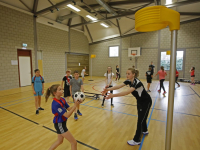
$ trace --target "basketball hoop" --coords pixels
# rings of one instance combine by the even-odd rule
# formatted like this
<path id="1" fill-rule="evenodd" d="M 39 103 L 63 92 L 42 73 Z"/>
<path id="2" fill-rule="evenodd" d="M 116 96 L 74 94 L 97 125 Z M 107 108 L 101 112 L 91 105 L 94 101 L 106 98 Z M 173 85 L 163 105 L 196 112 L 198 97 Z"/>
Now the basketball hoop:
<path id="1" fill-rule="evenodd" d="M 130 55 L 135 56 L 137 55 L 133 53 L 133 54 Z"/>

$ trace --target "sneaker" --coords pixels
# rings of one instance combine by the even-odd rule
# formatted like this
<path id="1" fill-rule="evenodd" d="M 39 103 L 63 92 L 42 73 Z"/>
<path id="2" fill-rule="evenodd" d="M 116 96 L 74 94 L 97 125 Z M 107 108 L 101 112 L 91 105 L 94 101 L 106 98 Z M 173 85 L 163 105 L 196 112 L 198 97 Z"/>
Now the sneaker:
<path id="1" fill-rule="evenodd" d="M 162 94 L 166 94 L 167 92 L 166 91 Z"/>
<path id="2" fill-rule="evenodd" d="M 150 90 L 147 91 L 152 92 Z"/>
<path id="3" fill-rule="evenodd" d="M 101 105 L 103 109 L 104 105 L 104 104 Z"/>
<path id="4" fill-rule="evenodd" d="M 177 86 L 180 87 L 180 85 Z"/>
<path id="5" fill-rule="evenodd" d="M 40 110 L 45 110 L 41 107 L 37 108 Z"/>
<path id="6" fill-rule="evenodd" d="M 74 115 L 74 119 L 77 120 L 78 120 L 78 117 L 76 113 Z"/>
<path id="7" fill-rule="evenodd" d="M 114 107 L 114 104 L 112 104 L 110 105 Z"/>
<path id="8" fill-rule="evenodd" d="M 132 146 L 136 145 L 140 145 L 142 143 L 140 142 L 135 142 L 134 140 L 131 140 L 127 141 L 128 144 Z"/>
<path id="9" fill-rule="evenodd" d="M 142 133 L 145 135 L 148 135 L 150 133 L 147 131 Z"/>
<path id="10" fill-rule="evenodd" d="M 78 115 L 82 116 L 82 114 L 78 109 L 77 111 Z"/>
<path id="11" fill-rule="evenodd" d="M 38 115 L 39 114 L 39 110 L 36 110 L 36 115 Z"/>
<path id="12" fill-rule="evenodd" d="M 161 93 L 160 89 L 159 91 L 158 89 L 158 93 Z"/>

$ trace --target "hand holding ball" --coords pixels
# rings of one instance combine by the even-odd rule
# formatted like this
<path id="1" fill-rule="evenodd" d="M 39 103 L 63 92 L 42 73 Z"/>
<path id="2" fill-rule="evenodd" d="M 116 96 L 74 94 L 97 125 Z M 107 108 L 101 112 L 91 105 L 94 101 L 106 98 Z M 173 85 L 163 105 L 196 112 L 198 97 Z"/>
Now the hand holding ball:
<path id="1" fill-rule="evenodd" d="M 81 103 L 85 100 L 85 96 L 83 92 L 76 92 L 74 95 L 74 100 L 77 101 L 77 100 L 81 102 Z"/>

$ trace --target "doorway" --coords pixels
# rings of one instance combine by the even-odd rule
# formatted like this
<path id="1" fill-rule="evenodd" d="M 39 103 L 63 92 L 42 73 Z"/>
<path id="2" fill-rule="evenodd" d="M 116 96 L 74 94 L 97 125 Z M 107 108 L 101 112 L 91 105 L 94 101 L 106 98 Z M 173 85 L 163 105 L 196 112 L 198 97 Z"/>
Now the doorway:
<path id="1" fill-rule="evenodd" d="M 31 50 L 23 50 L 19 49 L 17 50 L 18 60 L 18 64 L 19 80 L 19 85 L 20 87 L 24 86 L 28 86 L 31 85 L 32 71 L 32 59 Z"/>

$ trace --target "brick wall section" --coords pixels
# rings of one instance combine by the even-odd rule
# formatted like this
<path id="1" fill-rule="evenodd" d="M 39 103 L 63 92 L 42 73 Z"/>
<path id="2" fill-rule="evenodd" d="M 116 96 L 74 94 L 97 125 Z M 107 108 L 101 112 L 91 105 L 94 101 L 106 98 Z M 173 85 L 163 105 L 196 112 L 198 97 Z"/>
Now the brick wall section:
<path id="1" fill-rule="evenodd" d="M 197 49 L 186 49 L 186 55 L 185 70 L 185 77 L 189 79 L 190 79 L 190 72 L 189 72 L 191 68 L 191 67 L 195 67 L 195 80 L 200 80 L 200 57 L 199 59 L 200 53 L 200 48 L 195 48 Z"/>
<path id="2" fill-rule="evenodd" d="M 152 60 L 153 62 L 153 63 L 155 66 L 155 74 L 158 70 L 157 66 L 158 56 L 158 49 L 142 49 L 142 54 L 141 56 L 137 58 L 137 68 L 139 71 L 139 79 L 144 79 L 146 78 L 145 73 L 146 75 L 146 71 L 148 71 L 149 66 Z M 154 78 L 155 80 L 155 77 Z"/>
<path id="3" fill-rule="evenodd" d="M 33 24 L 33 20 L 32 16 L 25 14 L 20 12 L 0 5 L 0 59 L 0 69 L 2 70 L 0 73 L 0 90 L 3 90 L 15 88 L 19 87 L 18 65 L 11 65 L 11 60 L 17 60 L 17 51 L 16 47 L 22 47 L 22 43 L 27 43 L 29 48 L 34 48 Z M 33 68 L 35 68 L 34 53 L 32 50 L 32 62 Z"/>
<path id="4" fill-rule="evenodd" d="M 72 34 L 70 34 L 71 38 L 71 52 L 78 53 L 82 53 L 89 54 L 89 42 L 85 35 L 83 35 L 85 34 L 71 29 L 70 33 Z"/>
<path id="5" fill-rule="evenodd" d="M 61 80 L 62 77 L 65 73 L 65 52 L 68 52 L 68 32 L 48 26 L 38 23 L 37 22 L 38 40 L 38 44 L 39 50 L 42 50 L 43 58 L 43 70 L 45 82 L 50 82 L 57 81 Z"/>
<path id="6" fill-rule="evenodd" d="M 33 49 L 32 52 L 32 63 L 33 71 L 35 68 L 34 39 L 33 20 L 33 16 L 5 7 L 0 5 L 0 58 L 1 56 L 0 63 L 0 69 L 5 71 L 0 71 L 0 90 L 4 90 L 9 89 L 18 88 L 19 86 L 18 66 L 11 65 L 11 60 L 17 60 L 17 51 L 16 47 L 22 47 L 22 43 L 27 43 L 29 48 Z M 60 81 L 65 72 L 65 52 L 68 52 L 68 32 L 38 23 L 37 22 L 38 40 L 38 48 L 43 51 L 43 63 L 44 77 L 46 82 Z M 71 36 L 72 40 L 71 41 L 71 51 L 78 53 L 89 53 L 89 45 L 86 36 L 82 33 L 77 31 L 71 30 L 72 35 Z"/>
<path id="7" fill-rule="evenodd" d="M 180 26 L 180 30 L 178 32 L 178 41 L 177 48 L 183 48 L 196 47 L 200 47 L 200 21 L 196 21 L 194 22 L 183 24 Z M 169 28 L 164 28 L 166 29 L 161 30 L 161 48 L 164 49 L 170 49 L 171 43 L 171 31 L 170 33 Z"/>
<path id="8" fill-rule="evenodd" d="M 96 58 L 92 59 L 92 75 L 95 76 L 103 76 L 106 71 L 108 66 L 111 66 L 114 73 L 115 73 L 115 68 L 118 63 L 119 65 L 119 57 L 115 58 L 109 58 L 109 48 L 107 47 L 112 46 L 120 45 L 120 40 L 118 39 L 116 40 L 114 40 L 101 43 L 92 45 L 90 47 L 90 54 L 95 54 L 96 56 Z M 91 72 L 91 69 L 90 70 Z"/>
<path id="9" fill-rule="evenodd" d="M 130 37 L 131 39 L 131 45 L 129 46 L 134 47 L 138 47 L 149 48 L 153 48 L 158 47 L 158 31 L 154 31 L 156 32 L 150 32 L 141 34 L 137 34 Z"/>

